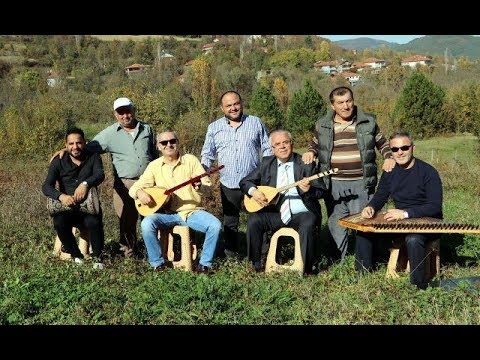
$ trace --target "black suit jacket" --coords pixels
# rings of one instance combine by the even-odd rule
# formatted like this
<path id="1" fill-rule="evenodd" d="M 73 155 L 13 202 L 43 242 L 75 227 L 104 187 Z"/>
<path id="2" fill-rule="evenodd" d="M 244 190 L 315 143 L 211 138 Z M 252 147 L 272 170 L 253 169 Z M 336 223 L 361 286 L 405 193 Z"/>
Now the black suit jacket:
<path id="1" fill-rule="evenodd" d="M 268 156 L 262 158 L 260 165 L 240 181 L 239 185 L 242 192 L 247 195 L 250 188 L 256 186 L 264 186 L 277 187 L 277 176 L 278 164 L 276 156 Z M 303 202 L 308 209 L 321 218 L 321 211 L 318 199 L 323 197 L 324 185 L 316 179 L 311 182 L 311 186 L 309 192 L 304 192 L 297 186 L 297 190 Z M 293 152 L 293 162 L 294 178 L 295 182 L 315 174 L 316 167 L 315 163 L 308 164 L 304 164 L 300 154 Z M 284 195 L 282 194 L 276 205 L 270 205 L 261 211 L 279 212 L 279 207 L 283 200 Z"/>

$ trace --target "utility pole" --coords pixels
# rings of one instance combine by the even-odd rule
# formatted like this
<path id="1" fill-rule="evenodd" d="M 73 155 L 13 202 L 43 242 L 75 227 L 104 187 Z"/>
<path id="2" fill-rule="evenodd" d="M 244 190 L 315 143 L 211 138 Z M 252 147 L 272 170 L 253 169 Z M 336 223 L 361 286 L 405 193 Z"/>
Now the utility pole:
<path id="1" fill-rule="evenodd" d="M 74 35 L 75 39 L 76 47 L 78 52 L 80 52 L 81 47 L 81 43 L 82 35 Z"/>
<path id="2" fill-rule="evenodd" d="M 160 39 L 157 43 L 157 53 L 156 62 L 156 66 L 158 70 L 158 76 L 160 84 L 162 83 L 162 62 L 161 54 L 162 52 Z"/>
<path id="3" fill-rule="evenodd" d="M 445 74 L 449 73 L 448 72 L 448 48 L 446 48 L 444 54 L 444 58 Z"/>

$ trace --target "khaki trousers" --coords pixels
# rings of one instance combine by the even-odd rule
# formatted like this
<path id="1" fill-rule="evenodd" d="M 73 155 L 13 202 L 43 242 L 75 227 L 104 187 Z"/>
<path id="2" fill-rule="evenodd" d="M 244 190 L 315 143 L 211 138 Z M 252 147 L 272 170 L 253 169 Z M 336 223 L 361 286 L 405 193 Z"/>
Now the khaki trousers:
<path id="1" fill-rule="evenodd" d="M 114 180 L 113 203 L 115 211 L 119 219 L 120 229 L 120 237 L 119 241 L 121 248 L 125 251 L 125 255 L 130 256 L 137 250 L 137 222 L 139 218 L 139 214 L 135 207 L 135 201 L 129 196 L 128 191 L 130 188 L 137 180 L 133 179 L 123 179 L 117 178 Z"/>

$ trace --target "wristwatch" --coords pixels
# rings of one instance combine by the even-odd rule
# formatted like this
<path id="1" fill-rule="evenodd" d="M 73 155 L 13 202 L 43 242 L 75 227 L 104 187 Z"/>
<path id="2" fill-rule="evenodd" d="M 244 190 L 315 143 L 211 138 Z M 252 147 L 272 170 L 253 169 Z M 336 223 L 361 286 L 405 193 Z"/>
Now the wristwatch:
<path id="1" fill-rule="evenodd" d="M 84 181 L 80 184 L 87 186 L 88 188 L 88 183 L 85 181 Z"/>
<path id="2" fill-rule="evenodd" d="M 409 217 L 408 212 L 406 211 L 404 211 L 403 215 L 405 219 Z"/>

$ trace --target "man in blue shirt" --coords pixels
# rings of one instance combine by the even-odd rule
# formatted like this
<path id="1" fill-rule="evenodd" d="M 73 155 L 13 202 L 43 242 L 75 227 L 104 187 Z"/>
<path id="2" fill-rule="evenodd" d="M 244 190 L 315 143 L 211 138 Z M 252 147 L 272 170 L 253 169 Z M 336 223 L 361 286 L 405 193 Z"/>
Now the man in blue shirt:
<path id="1" fill-rule="evenodd" d="M 201 162 L 206 170 L 210 168 L 218 154 L 218 166 L 225 165 L 224 169 L 220 171 L 220 184 L 223 218 L 223 238 L 226 255 L 234 255 L 238 250 L 238 227 L 243 194 L 240 190 L 239 181 L 260 164 L 259 153 L 263 156 L 271 156 L 273 153 L 269 143 L 267 130 L 263 122 L 256 116 L 243 114 L 243 108 L 241 96 L 236 91 L 227 91 L 220 98 L 223 117 L 211 123 L 208 127 L 204 144 L 201 153 Z"/>
<path id="2" fill-rule="evenodd" d="M 425 162 L 413 156 L 415 146 L 409 133 L 405 131 L 397 131 L 390 138 L 390 148 L 397 164 L 391 172 L 383 172 L 376 193 L 361 213 L 363 218 L 372 218 L 377 211 L 381 210 L 391 195 L 394 202 L 395 208 L 386 210 L 383 216 L 384 220 L 391 221 L 413 218 L 429 217 L 443 219 L 442 207 L 443 197 L 441 180 L 437 170 Z M 428 238 L 435 235 L 413 233 L 406 235 L 405 240 L 411 269 L 410 282 L 419 288 L 424 289 L 428 286 L 425 276 L 425 267 L 423 263 L 425 256 L 425 243 Z M 376 236 L 367 235 L 359 232 L 357 236 L 355 255 L 356 259 L 355 264 L 356 269 L 361 272 L 372 269 L 372 258 L 373 246 Z"/>

